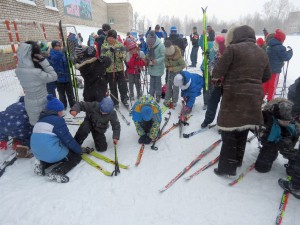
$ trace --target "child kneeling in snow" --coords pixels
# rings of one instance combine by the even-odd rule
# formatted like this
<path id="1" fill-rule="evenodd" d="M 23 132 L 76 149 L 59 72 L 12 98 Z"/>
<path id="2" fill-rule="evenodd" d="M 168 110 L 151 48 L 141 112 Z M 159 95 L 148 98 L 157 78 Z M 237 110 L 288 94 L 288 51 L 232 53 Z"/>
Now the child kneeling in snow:
<path id="1" fill-rule="evenodd" d="M 60 163 L 52 169 L 51 172 L 47 173 L 47 177 L 51 180 L 61 183 L 65 183 L 69 181 L 69 177 L 65 175 L 81 161 L 81 155 L 82 151 L 80 146 L 72 136 L 63 118 L 62 118 L 64 107 L 63 103 L 49 94 L 47 97 L 48 102 L 45 110 L 41 112 L 40 118 L 34 126 L 30 144 L 31 146 L 31 150 L 34 156 L 40 161 L 35 164 L 34 172 L 38 175 L 45 176 L 45 169 L 55 164 Z"/>
<path id="2" fill-rule="evenodd" d="M 161 119 L 162 115 L 160 107 L 153 97 L 149 95 L 147 96 L 142 96 L 134 105 L 132 109 L 132 118 L 135 124 L 137 132 L 140 137 L 138 141 L 141 144 L 150 144 L 152 140 L 153 140 L 158 137 L 157 136 L 159 132 L 160 128 Z"/>
<path id="3" fill-rule="evenodd" d="M 201 90 L 203 87 L 203 77 L 197 74 L 191 73 L 187 71 L 183 71 L 179 73 L 181 74 L 177 74 L 174 79 L 174 85 L 181 88 L 181 97 L 183 97 L 185 104 L 183 111 L 184 114 L 188 114 L 191 113 L 194 104 L 197 97 L 201 95 Z"/>
<path id="4" fill-rule="evenodd" d="M 74 117 L 81 111 L 86 111 L 86 116 L 83 122 L 80 126 L 75 136 L 75 140 L 81 145 L 90 133 L 91 132 L 95 143 L 95 147 L 97 151 L 103 152 L 107 150 L 107 144 L 105 134 L 106 131 L 110 122 L 113 132 L 113 142 L 115 146 L 117 144 L 120 137 L 120 133 L 121 127 L 117 115 L 115 110 L 114 112 L 114 104 L 111 98 L 107 97 L 98 102 L 80 102 L 75 104 L 72 108 L 70 112 Z"/>

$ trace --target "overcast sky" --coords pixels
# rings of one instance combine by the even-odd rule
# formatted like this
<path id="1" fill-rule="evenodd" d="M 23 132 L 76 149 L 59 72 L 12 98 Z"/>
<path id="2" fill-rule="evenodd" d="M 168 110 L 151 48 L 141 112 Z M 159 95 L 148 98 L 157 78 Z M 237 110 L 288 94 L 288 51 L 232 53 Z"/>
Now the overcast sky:
<path id="1" fill-rule="evenodd" d="M 144 15 L 152 21 L 153 26 L 157 23 L 157 19 L 159 15 L 178 16 L 183 19 L 186 14 L 193 18 L 202 19 L 202 12 L 201 7 L 209 6 L 207 10 L 208 21 L 210 16 L 215 15 L 219 19 L 225 21 L 233 21 L 238 20 L 240 16 L 244 16 L 248 14 L 253 14 L 256 12 L 262 12 L 264 3 L 268 0 L 128 0 L 132 5 L 134 12 L 137 11 L 140 15 Z M 300 10 L 300 0 L 290 0 L 289 2 L 293 4 Z M 107 2 L 127 2 L 127 0 L 104 0 Z"/>

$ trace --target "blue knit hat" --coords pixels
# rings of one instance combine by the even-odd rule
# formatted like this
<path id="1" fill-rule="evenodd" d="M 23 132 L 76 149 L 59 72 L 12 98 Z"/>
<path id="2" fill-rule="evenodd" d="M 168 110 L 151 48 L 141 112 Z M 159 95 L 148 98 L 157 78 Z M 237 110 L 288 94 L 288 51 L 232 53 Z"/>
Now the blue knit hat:
<path id="1" fill-rule="evenodd" d="M 50 94 L 47 97 L 47 102 L 48 100 L 46 107 L 47 110 L 49 110 L 57 112 L 62 111 L 64 110 L 64 106 L 62 102 L 58 99 L 52 96 L 54 95 Z"/>
<path id="2" fill-rule="evenodd" d="M 143 120 L 146 121 L 150 121 L 152 119 L 153 115 L 153 111 L 151 107 L 146 105 L 147 106 L 143 106 L 143 108 L 141 110 L 141 115 Z"/>
<path id="3" fill-rule="evenodd" d="M 99 108 L 101 112 L 106 113 L 111 113 L 113 111 L 114 105 L 114 104 L 110 97 L 106 97 L 102 99 L 99 105 Z"/>

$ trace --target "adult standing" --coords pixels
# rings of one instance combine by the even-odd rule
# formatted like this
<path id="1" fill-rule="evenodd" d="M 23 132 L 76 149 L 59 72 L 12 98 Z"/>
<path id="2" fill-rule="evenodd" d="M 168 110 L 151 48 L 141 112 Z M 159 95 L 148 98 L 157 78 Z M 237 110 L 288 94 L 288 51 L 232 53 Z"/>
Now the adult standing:
<path id="1" fill-rule="evenodd" d="M 18 65 L 15 72 L 25 93 L 25 99 L 24 97 L 25 106 L 29 119 L 30 124 L 33 125 L 38 121 L 41 112 L 45 107 L 47 103 L 46 97 L 48 93 L 47 94 L 47 89 L 46 84 L 57 80 L 57 75 L 53 68 L 45 58 L 41 54 L 41 50 L 39 45 L 35 42 L 31 41 L 24 42 L 26 43 L 21 43 L 18 52 Z"/>
<path id="2" fill-rule="evenodd" d="M 241 165 L 243 158 L 249 129 L 255 129 L 256 126 L 263 124 L 263 118 L 261 110 L 262 98 L 262 83 L 267 81 L 270 77 L 270 70 L 268 58 L 264 51 L 256 45 L 256 39 L 254 30 L 246 25 L 232 28 L 227 35 L 226 43 L 227 47 L 218 63 L 213 70 L 212 79 L 214 83 L 222 82 L 223 86 L 223 95 L 217 122 L 219 128 L 222 132 L 222 145 L 218 167 L 213 171 L 218 175 L 223 176 L 232 175 L 236 175 L 236 170 L 237 166 Z"/>
<path id="3" fill-rule="evenodd" d="M 190 56 L 191 61 L 191 65 L 188 67 L 196 67 L 198 55 L 199 45 L 198 43 L 199 39 L 199 35 L 197 31 L 197 27 L 195 25 L 193 28 L 193 32 L 190 36 L 190 40 L 192 43 L 192 50 Z"/>
<path id="4" fill-rule="evenodd" d="M 168 36 L 166 31 L 165 31 L 164 27 L 159 27 L 161 26 L 157 24 L 155 27 L 155 31 L 154 29 L 155 34 L 159 39 L 163 38 L 167 38 L 167 36 Z M 145 37 L 147 38 L 151 30 L 151 28 L 150 26 L 147 32 L 146 31 Z M 162 31 L 159 30 L 162 29 Z"/>

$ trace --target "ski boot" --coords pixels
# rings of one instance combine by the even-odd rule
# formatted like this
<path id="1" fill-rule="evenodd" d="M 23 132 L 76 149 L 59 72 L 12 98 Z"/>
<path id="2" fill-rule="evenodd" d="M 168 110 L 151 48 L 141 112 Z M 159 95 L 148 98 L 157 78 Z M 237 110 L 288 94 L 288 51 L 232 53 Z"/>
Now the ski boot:
<path id="1" fill-rule="evenodd" d="M 64 174 L 58 172 L 52 171 L 48 173 L 47 176 L 49 180 L 55 181 L 59 183 L 65 183 L 69 182 L 69 177 Z"/>

